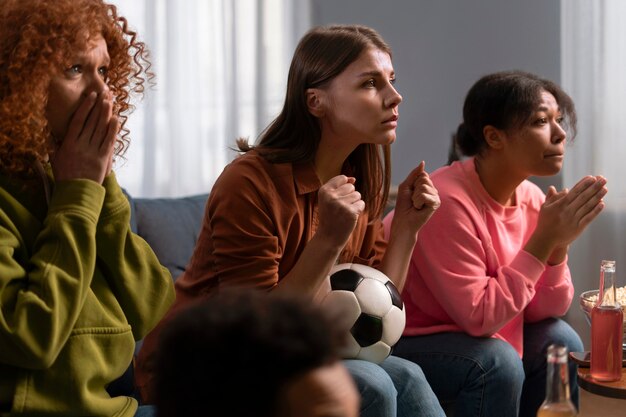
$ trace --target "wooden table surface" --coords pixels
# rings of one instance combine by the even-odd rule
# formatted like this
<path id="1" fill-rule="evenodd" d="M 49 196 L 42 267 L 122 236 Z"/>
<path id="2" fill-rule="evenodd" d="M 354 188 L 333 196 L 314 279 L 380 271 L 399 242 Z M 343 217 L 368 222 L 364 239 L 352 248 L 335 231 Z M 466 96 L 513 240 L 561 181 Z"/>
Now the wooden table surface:
<path id="1" fill-rule="evenodd" d="M 607 382 L 596 381 L 591 377 L 589 368 L 579 366 L 578 371 L 578 383 L 580 387 L 591 393 L 603 396 L 622 399 L 626 399 L 626 367 L 622 367 L 622 375 L 620 381 Z"/>

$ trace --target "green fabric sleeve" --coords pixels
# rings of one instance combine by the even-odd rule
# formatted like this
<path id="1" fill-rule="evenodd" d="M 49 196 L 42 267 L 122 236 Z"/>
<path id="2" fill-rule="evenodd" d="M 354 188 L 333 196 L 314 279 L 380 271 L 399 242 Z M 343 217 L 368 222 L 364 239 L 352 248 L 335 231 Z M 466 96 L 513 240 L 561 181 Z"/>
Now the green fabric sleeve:
<path id="1" fill-rule="evenodd" d="M 174 300 L 174 290 L 173 281 L 169 272 L 159 261 L 149 245 L 139 236 L 130 231 L 130 207 L 113 173 L 106 177 L 103 184 L 106 190 L 106 196 L 97 229 L 98 255 L 98 263 L 123 310 L 137 340 L 141 339 L 155 326 Z"/>
<path id="2" fill-rule="evenodd" d="M 0 206 L 0 361 L 19 367 L 33 369 L 45 369 L 52 364 L 68 339 L 82 308 L 93 277 L 96 261 L 96 227 L 106 190 L 95 182 L 88 180 L 73 180 L 56 183 L 46 216 L 41 224 L 25 210 L 17 218 L 9 217 Z M 21 235 L 20 230 L 38 230 L 32 237 Z M 23 239 L 34 239 L 34 245 L 25 245 Z M 40 224 L 40 228 L 31 227 L 33 223 Z"/>

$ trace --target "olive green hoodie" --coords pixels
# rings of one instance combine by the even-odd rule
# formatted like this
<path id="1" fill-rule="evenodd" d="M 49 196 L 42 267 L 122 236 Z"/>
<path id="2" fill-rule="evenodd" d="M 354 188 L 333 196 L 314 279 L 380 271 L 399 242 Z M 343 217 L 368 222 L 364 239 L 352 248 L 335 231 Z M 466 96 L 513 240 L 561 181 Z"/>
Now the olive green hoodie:
<path id="1" fill-rule="evenodd" d="M 174 299 L 173 282 L 167 269 L 162 267 L 147 243 L 130 230 L 130 207 L 112 173 L 101 185 L 89 180 L 64 181 L 55 184 L 48 203 L 46 199 L 42 179 L 16 181 L 0 175 L 0 415 L 17 416 L 43 415 L 76 416 L 133 416 L 137 407 L 136 400 L 126 397 L 110 397 L 106 390 L 107 385 L 122 375 L 131 362 L 135 343 L 156 325 Z"/>

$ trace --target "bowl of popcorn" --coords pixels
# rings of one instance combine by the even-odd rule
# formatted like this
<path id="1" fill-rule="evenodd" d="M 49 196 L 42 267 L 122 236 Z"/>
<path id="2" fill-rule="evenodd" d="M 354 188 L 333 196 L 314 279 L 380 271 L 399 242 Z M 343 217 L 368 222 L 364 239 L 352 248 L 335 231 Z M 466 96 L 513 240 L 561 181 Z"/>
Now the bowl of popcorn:
<path id="1" fill-rule="evenodd" d="M 581 294 L 579 299 L 580 307 L 585 314 L 586 319 L 589 324 L 591 324 L 591 311 L 595 304 L 597 303 L 599 290 L 594 290 L 585 291 Z M 616 288 L 616 301 L 618 301 L 621 306 L 624 313 L 624 333 L 623 346 L 626 351 L 626 286 Z"/>

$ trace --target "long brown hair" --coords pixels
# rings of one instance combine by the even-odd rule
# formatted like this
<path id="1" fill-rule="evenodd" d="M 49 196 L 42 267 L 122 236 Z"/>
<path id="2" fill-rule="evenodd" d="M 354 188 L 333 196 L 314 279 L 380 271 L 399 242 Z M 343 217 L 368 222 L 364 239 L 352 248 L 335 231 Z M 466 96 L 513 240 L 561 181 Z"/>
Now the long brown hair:
<path id="1" fill-rule="evenodd" d="M 244 139 L 237 142 L 240 151 L 246 152 L 254 148 L 269 161 L 274 163 L 295 162 L 309 162 L 314 160 L 321 136 L 321 129 L 318 119 L 309 112 L 306 102 L 306 89 L 326 86 L 367 49 L 372 47 L 385 52 L 391 57 L 391 49 L 374 29 L 360 25 L 334 25 L 325 27 L 314 27 L 300 41 L 294 53 L 289 71 L 286 97 L 281 113 L 261 134 L 257 145 L 252 147 Z M 361 144 L 349 155 L 347 163 L 356 180 L 357 189 L 361 194 L 372 219 L 382 215 L 388 196 L 390 183 L 390 145 Z"/>
<path id="2" fill-rule="evenodd" d="M 134 93 L 143 94 L 145 80 L 152 78 L 148 53 L 144 44 L 136 39 L 136 33 L 129 29 L 126 19 L 118 15 L 116 7 L 105 3 L 101 0 L 3 0 L 0 15 L 0 170 L 8 174 L 32 171 L 35 160 L 43 163 L 51 149 L 50 134 L 45 111 L 47 104 L 50 78 L 54 71 L 65 67 L 72 51 L 85 49 L 92 38 L 99 35 L 105 40 L 110 58 L 106 81 L 114 97 L 113 113 L 119 116 L 122 128 L 116 144 L 116 155 L 123 155 L 129 142 L 128 131 L 124 126 L 132 107 L 129 96 Z"/>

